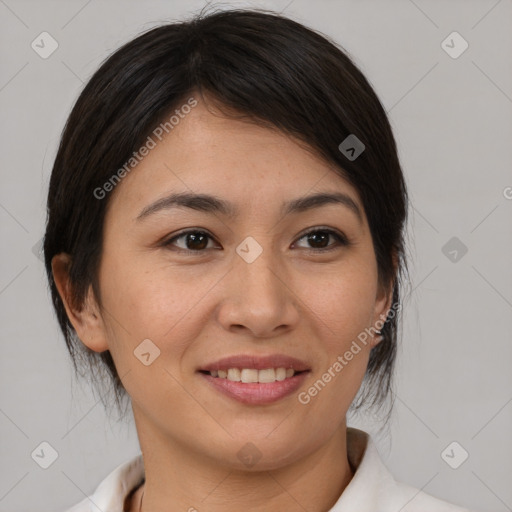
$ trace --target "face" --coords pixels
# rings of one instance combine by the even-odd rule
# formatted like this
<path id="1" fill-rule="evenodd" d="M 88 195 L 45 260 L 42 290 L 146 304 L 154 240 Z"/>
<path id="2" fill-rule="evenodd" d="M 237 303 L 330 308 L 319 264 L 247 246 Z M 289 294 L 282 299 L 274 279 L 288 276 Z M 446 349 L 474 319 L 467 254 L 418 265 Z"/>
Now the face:
<path id="1" fill-rule="evenodd" d="M 390 297 L 379 289 L 376 260 L 365 213 L 357 191 L 326 163 L 280 132 L 209 112 L 201 101 L 111 192 L 104 228 L 104 244 L 99 274 L 101 308 L 94 303 L 73 321 L 81 340 L 95 351 L 110 350 L 125 387 L 131 397 L 139 436 L 155 439 L 232 467 L 241 467 L 240 450 L 250 441 L 263 456 L 258 468 L 274 468 L 320 450 L 344 423 L 345 415 L 363 379 L 371 347 L 379 341 L 370 337 L 366 344 L 358 342 L 359 351 L 348 360 L 344 355 L 362 332 L 374 325 L 390 308 Z M 212 195 L 218 202 L 205 200 L 178 205 L 167 199 L 174 193 Z M 337 200 L 303 201 L 316 194 L 337 195 Z M 229 379 L 221 378 L 230 367 Z"/>

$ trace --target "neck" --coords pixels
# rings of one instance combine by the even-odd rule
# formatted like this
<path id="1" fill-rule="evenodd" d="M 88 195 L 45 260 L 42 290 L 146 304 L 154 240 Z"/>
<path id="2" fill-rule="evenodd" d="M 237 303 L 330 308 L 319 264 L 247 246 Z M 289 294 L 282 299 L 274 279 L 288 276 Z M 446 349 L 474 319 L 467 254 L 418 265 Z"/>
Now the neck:
<path id="1" fill-rule="evenodd" d="M 161 439 L 155 435 L 139 436 L 144 459 L 145 475 L 145 484 L 138 489 L 131 501 L 130 512 L 138 512 L 143 494 L 142 511 L 195 512 L 206 509 L 210 512 L 238 512 L 247 508 L 247 503 L 251 503 L 251 512 L 274 512 L 285 510 L 290 512 L 319 511 L 330 510 L 352 478 L 353 471 L 348 461 L 346 441 L 346 424 L 343 423 L 327 443 L 314 452 L 283 466 L 267 471 L 243 471 L 220 465 L 218 461 L 211 461 L 200 455 L 186 450 L 178 444 L 160 443 Z"/>

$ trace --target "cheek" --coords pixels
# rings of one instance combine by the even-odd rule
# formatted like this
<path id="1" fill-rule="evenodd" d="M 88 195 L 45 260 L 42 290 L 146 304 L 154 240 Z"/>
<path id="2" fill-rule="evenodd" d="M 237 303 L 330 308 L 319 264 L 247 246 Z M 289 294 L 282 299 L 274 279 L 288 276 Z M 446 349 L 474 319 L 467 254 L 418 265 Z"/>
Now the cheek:
<path id="1" fill-rule="evenodd" d="M 300 405 L 310 412 L 315 431 L 319 436 L 327 435 L 339 424 L 340 418 L 344 417 L 360 387 L 366 371 L 371 347 L 368 342 L 370 338 L 364 332 L 370 325 L 375 303 L 375 286 L 372 273 L 369 269 L 366 275 L 359 272 L 348 273 L 331 281 L 325 292 L 318 290 L 313 294 L 309 294 L 308 306 L 316 313 L 318 320 L 316 324 L 319 331 L 315 343 L 320 345 L 325 354 L 321 366 L 298 398 Z"/>
<path id="2" fill-rule="evenodd" d="M 152 266 L 151 269 L 145 268 L 143 264 L 105 258 L 102 266 L 100 280 L 102 284 L 102 298 L 108 322 L 115 334 L 115 339 L 109 340 L 117 345 L 121 339 L 125 351 L 127 346 L 134 348 L 145 339 L 151 339 L 161 350 L 165 341 L 165 350 L 174 353 L 180 349 L 180 340 L 187 340 L 194 336 L 192 331 L 199 328 L 201 322 L 191 322 L 190 318 L 197 314 L 196 307 L 214 283 L 211 277 L 200 278 L 174 271 L 167 266 Z"/>
<path id="3" fill-rule="evenodd" d="M 330 293 L 325 296 L 318 296 L 317 311 L 319 311 L 323 326 L 323 348 L 327 356 L 323 366 L 319 371 L 320 377 L 329 389 L 324 396 L 325 402 L 337 402 L 343 410 L 347 398 L 349 404 L 358 389 L 365 372 L 371 347 L 365 330 L 369 327 L 374 305 L 373 298 L 373 287 L 366 282 L 343 280 L 342 286 L 330 288 Z"/>
<path id="4" fill-rule="evenodd" d="M 189 347 L 198 336 L 204 323 L 197 321 L 198 310 L 197 305 L 213 284 L 212 279 L 200 280 L 198 285 L 190 285 L 191 279 L 155 265 L 150 272 L 141 265 L 129 265 L 125 262 L 105 259 L 103 268 L 102 295 L 108 327 L 108 343 L 119 374 L 123 379 L 123 384 L 133 400 L 138 403 L 168 404 L 175 409 L 190 407 L 190 398 L 183 390 L 179 383 L 183 380 L 181 365 L 184 355 Z M 152 362 L 147 366 L 136 356 L 149 351 Z M 142 341 L 149 339 L 157 348 L 147 342 L 141 346 Z"/>
<path id="5" fill-rule="evenodd" d="M 370 327 L 375 307 L 376 290 L 376 274 L 373 270 L 371 265 L 355 265 L 344 269 L 336 275 L 332 275 L 321 280 L 322 285 L 317 281 L 315 286 L 309 286 L 309 291 L 305 292 L 306 302 L 311 310 L 316 314 L 324 325 L 329 341 L 330 348 L 337 351 L 342 350 L 345 344 L 356 338 L 366 328 Z"/>

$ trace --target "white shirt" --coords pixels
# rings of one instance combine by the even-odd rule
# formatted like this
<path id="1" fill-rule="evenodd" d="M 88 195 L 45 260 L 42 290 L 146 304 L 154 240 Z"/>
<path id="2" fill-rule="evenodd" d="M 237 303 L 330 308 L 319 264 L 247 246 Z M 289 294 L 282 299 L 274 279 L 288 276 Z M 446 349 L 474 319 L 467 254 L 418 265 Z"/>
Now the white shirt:
<path id="1" fill-rule="evenodd" d="M 350 482 L 329 512 L 470 512 L 469 510 L 435 498 L 411 486 L 396 481 L 384 465 L 373 441 L 367 433 L 351 427 L 347 427 L 347 452 L 350 463 L 356 470 Z M 123 507 L 126 496 L 144 480 L 144 470 L 142 453 L 114 469 L 99 485 L 93 494 L 65 512 L 124 512 Z"/>

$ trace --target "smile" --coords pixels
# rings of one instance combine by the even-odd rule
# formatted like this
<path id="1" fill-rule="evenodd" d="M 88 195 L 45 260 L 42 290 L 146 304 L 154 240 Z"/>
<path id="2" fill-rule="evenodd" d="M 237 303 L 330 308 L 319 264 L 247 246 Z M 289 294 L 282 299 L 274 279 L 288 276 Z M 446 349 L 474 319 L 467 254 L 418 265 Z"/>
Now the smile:
<path id="1" fill-rule="evenodd" d="M 293 377 L 296 373 L 294 369 L 288 368 L 281 367 L 277 368 L 271 368 L 259 370 L 257 369 L 247 369 L 231 368 L 227 370 L 214 370 L 209 372 L 212 377 L 222 379 L 226 379 L 233 382 L 252 383 L 271 383 L 277 381 L 283 381 L 287 378 Z"/>

